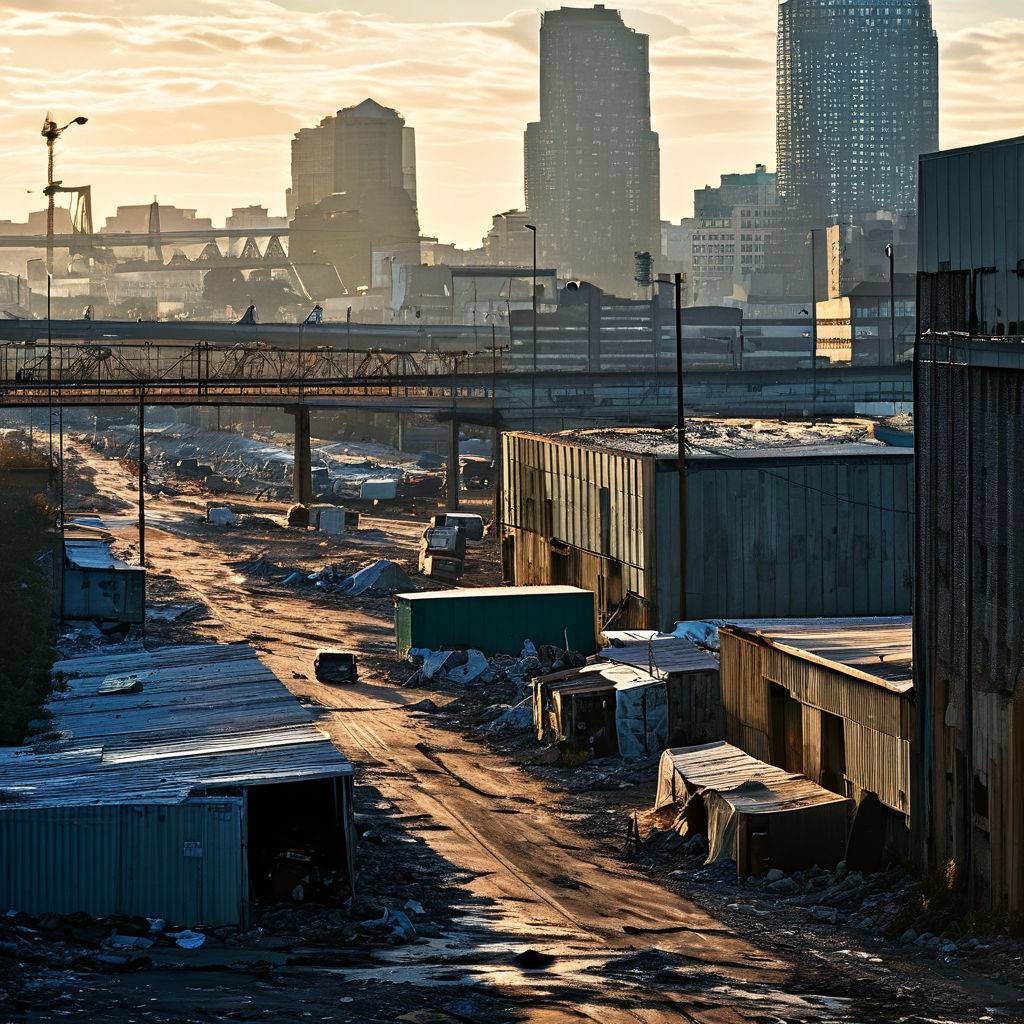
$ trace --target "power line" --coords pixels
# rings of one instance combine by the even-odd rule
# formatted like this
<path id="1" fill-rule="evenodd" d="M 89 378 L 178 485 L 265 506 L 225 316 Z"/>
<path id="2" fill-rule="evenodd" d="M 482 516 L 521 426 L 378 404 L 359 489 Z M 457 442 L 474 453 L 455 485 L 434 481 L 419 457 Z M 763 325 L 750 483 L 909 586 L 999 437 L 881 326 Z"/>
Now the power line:
<path id="1" fill-rule="evenodd" d="M 797 487 L 836 499 L 838 501 L 875 510 L 910 516 L 914 514 L 914 509 L 902 509 L 876 504 L 826 490 L 804 482 L 793 480 L 773 471 L 754 466 L 753 470 L 764 475 L 774 477 L 792 487 Z M 747 461 L 742 457 L 723 450 L 718 450 L 699 445 L 691 442 L 691 447 L 715 456 L 740 461 Z"/>

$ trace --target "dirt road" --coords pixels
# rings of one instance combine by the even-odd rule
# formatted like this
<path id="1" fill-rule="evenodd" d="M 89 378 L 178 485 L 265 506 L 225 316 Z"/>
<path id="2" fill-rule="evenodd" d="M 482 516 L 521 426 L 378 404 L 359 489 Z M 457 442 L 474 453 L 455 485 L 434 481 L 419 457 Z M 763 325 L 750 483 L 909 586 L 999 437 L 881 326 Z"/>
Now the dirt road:
<path id="1" fill-rule="evenodd" d="M 425 843 L 447 913 L 437 937 L 353 963 L 340 950 L 336 964 L 284 964 L 255 986 L 248 977 L 196 967 L 183 986 L 157 970 L 99 983 L 110 1004 L 147 1010 L 142 1019 L 192 1020 L 237 1019 L 354 1021 L 396 1019 L 402 1012 L 444 1005 L 451 991 L 470 991 L 504 1009 L 500 1019 L 545 1022 L 738 1024 L 756 1022 L 912 1020 L 917 1009 L 898 979 L 865 963 L 826 965 L 810 956 L 799 963 L 758 947 L 701 909 L 638 874 L 609 847 L 581 837 L 568 822 L 572 804 L 475 740 L 445 730 L 429 716 L 404 709 L 429 693 L 404 691 L 369 672 L 358 687 L 335 689 L 309 679 L 312 656 L 324 644 L 377 655 L 391 646 L 392 628 L 387 616 L 312 602 L 308 596 L 254 588 L 229 564 L 237 557 L 206 529 L 196 530 L 200 501 L 165 497 L 149 506 L 146 550 L 152 574 L 167 574 L 209 608 L 212 617 L 195 625 L 198 634 L 225 641 L 248 639 L 288 687 L 326 709 L 321 724 L 358 768 L 360 813 L 383 812 L 409 839 Z M 135 498 L 134 483 L 122 468 L 78 444 L 71 446 L 84 491 L 102 494 L 129 513 Z M 959 1006 L 949 1002 L 952 984 L 934 976 L 932 995 L 946 1007 L 930 1020 L 977 1020 L 979 992 L 961 993 Z M 530 949 L 544 969 L 527 969 L 515 958 Z M 397 531 L 396 545 L 413 545 L 416 531 Z M 361 857 L 374 858 L 374 847 L 364 844 Z"/>

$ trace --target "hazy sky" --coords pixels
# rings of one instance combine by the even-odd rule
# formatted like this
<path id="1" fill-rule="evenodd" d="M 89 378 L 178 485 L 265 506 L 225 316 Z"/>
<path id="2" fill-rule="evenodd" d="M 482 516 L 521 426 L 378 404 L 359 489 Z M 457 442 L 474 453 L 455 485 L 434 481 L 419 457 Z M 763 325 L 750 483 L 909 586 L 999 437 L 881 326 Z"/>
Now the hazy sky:
<path id="1" fill-rule="evenodd" d="M 220 221 L 232 206 L 259 202 L 282 214 L 289 173 L 289 138 L 296 129 L 368 96 L 400 110 L 417 132 L 420 216 L 423 231 L 465 245 L 477 245 L 494 212 L 522 205 L 522 130 L 537 115 L 537 12 L 556 5 L 518 0 L 257 0 L 0 0 L 0 130 L 5 143 L 0 169 L 0 217 L 19 219 L 42 205 L 40 190 L 45 181 L 45 149 L 38 133 L 47 108 L 64 121 L 81 112 L 90 124 L 72 129 L 59 146 L 58 173 L 69 184 L 92 183 L 97 220 L 121 203 L 159 201 L 193 208 Z M 626 23 L 650 34 L 653 116 L 662 151 L 662 217 L 676 219 L 692 211 L 692 191 L 725 171 L 747 170 L 760 160 L 774 167 L 774 77 L 776 0 L 653 0 L 621 6 Z M 1020 0 L 932 0 L 941 49 L 941 140 L 944 147 L 1024 133 L 1024 11 Z"/>

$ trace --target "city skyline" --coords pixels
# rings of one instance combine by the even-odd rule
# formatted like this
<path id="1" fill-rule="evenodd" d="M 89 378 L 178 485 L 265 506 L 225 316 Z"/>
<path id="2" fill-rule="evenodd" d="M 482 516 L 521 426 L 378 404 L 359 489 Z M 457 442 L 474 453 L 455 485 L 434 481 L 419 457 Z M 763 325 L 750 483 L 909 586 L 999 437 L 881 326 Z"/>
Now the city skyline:
<path id="1" fill-rule="evenodd" d="M 48 106 L 58 115 L 87 114 L 91 123 L 61 142 L 57 177 L 93 186 L 98 220 L 120 204 L 150 201 L 153 195 L 220 221 L 238 203 L 265 203 L 273 213 L 283 212 L 291 135 L 298 129 L 368 96 L 397 109 L 417 128 L 420 220 L 425 233 L 476 246 L 496 210 L 522 206 L 522 129 L 537 116 L 537 49 L 540 12 L 558 5 L 450 1 L 432 5 L 430 15 L 404 0 L 359 0 L 359 11 L 334 11 L 317 0 L 241 3 L 230 0 L 143 1 L 131 16 L 111 16 L 97 0 L 5 0 L 0 7 L 7 103 L 0 117 L 9 156 L 0 175 L 0 217 L 19 219 L 40 206 L 45 156 L 37 131 Z M 651 36 L 652 126 L 662 137 L 662 217 L 676 221 L 691 211 L 692 190 L 758 160 L 775 169 L 775 0 L 728 4 L 699 0 L 685 6 L 664 2 L 617 6 L 627 24 Z M 1014 100 L 1024 82 L 1024 18 L 1014 17 L 1012 0 L 934 0 L 934 17 L 940 45 L 940 144 L 943 148 L 1024 133 L 1024 120 Z M 46 35 L 50 54 L 40 67 L 38 43 Z"/>

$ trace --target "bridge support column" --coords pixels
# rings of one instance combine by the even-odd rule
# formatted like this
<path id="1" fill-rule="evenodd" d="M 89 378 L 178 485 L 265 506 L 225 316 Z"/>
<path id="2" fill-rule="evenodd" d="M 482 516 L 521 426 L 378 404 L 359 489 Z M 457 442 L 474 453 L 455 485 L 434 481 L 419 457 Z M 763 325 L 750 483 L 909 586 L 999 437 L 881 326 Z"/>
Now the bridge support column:
<path id="1" fill-rule="evenodd" d="M 313 500 L 310 437 L 310 412 L 307 406 L 297 406 L 292 409 L 295 422 L 294 435 L 293 496 L 295 503 L 308 504 Z"/>

